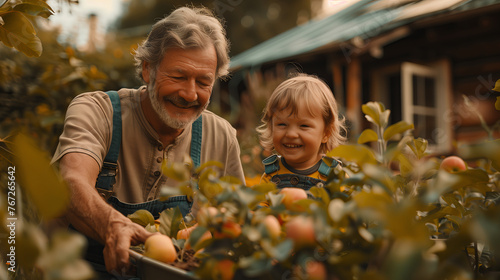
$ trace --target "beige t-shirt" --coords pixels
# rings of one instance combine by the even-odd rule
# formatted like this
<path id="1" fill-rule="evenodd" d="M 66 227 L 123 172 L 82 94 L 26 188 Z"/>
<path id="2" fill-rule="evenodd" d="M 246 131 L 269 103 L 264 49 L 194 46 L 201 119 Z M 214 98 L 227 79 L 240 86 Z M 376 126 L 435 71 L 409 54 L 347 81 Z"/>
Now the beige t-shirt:
<path id="1" fill-rule="evenodd" d="M 161 174 L 161 166 L 164 159 L 173 162 L 183 162 L 185 155 L 190 155 L 191 133 L 190 125 L 175 139 L 175 143 L 168 146 L 164 149 L 157 133 L 146 120 L 140 104 L 140 89 L 122 89 L 118 91 L 120 97 L 122 114 L 122 141 L 118 161 L 118 171 L 114 188 L 116 195 L 121 201 L 131 203 L 139 203 L 152 200 L 158 197 L 160 186 L 175 187 L 180 183 Z M 52 164 L 61 159 L 65 154 L 77 152 L 92 156 L 101 168 L 111 143 L 113 109 L 108 94 L 99 91 L 80 94 L 72 101 L 67 110 L 63 133 L 60 137 L 58 146 L 52 160 Z M 213 160 L 224 164 L 223 176 L 229 175 L 239 178 L 244 183 L 244 175 L 240 159 L 240 150 L 236 135 L 236 131 L 227 121 L 211 112 L 206 110 L 202 113 L 203 121 L 201 156 L 201 163 Z"/>

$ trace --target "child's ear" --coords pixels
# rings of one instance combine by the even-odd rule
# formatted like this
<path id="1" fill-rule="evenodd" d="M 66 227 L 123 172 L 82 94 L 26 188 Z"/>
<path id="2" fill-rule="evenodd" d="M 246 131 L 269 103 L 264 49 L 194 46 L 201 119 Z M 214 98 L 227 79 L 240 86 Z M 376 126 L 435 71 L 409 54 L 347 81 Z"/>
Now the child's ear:
<path id="1" fill-rule="evenodd" d="M 329 138 L 330 138 L 331 134 L 331 131 L 329 130 L 327 131 L 326 132 L 325 130 L 324 135 L 321 142 L 323 143 L 327 143 Z"/>

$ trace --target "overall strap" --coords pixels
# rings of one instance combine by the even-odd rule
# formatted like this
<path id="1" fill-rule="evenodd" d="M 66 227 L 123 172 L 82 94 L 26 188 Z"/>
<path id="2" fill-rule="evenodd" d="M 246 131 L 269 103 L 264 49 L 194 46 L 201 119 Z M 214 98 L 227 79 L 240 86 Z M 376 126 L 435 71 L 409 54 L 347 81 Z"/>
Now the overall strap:
<path id="1" fill-rule="evenodd" d="M 101 196 L 106 200 L 113 195 L 113 186 L 116 181 L 115 177 L 117 172 L 117 165 L 118 157 L 120 149 L 122 132 L 121 107 L 119 95 L 116 91 L 109 91 L 105 93 L 107 93 L 110 98 L 113 110 L 112 131 L 112 138 L 110 147 L 108 152 L 104 160 L 102 169 L 100 173 L 97 178 L 96 187 Z"/>
<path id="2" fill-rule="evenodd" d="M 328 177 L 331 170 L 339 165 L 339 163 L 336 159 L 329 157 L 325 157 L 327 156 L 323 157 L 319 168 L 318 171 L 320 174 L 326 177 Z"/>
<path id="3" fill-rule="evenodd" d="M 190 154 L 191 158 L 193 161 L 195 168 L 200 166 L 201 151 L 202 137 L 202 116 L 201 116 L 193 122 L 192 127 L 192 134 L 191 143 Z"/>
<path id="4" fill-rule="evenodd" d="M 278 155 L 271 155 L 263 160 L 262 162 L 265 168 L 265 173 L 268 174 L 274 173 L 280 169 L 279 160 L 279 159 Z"/>

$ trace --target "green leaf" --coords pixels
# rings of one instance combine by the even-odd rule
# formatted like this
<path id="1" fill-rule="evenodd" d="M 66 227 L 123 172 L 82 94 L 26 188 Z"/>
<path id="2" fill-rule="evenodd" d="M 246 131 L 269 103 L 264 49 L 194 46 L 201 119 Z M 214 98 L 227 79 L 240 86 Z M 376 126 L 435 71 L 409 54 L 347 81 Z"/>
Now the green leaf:
<path id="1" fill-rule="evenodd" d="M 362 110 L 367 120 L 382 128 L 384 128 L 387 126 L 388 120 L 390 114 L 390 110 L 386 110 L 383 104 L 379 102 L 369 102 L 363 105 L 362 106 Z"/>
<path id="2" fill-rule="evenodd" d="M 411 129 L 415 128 L 413 124 L 408 124 L 408 123 L 404 121 L 401 121 L 388 127 L 385 131 L 383 137 L 385 141 L 387 141 L 397 134 L 401 134 L 405 132 L 410 129 Z"/>
<path id="3" fill-rule="evenodd" d="M 500 96 L 498 97 L 497 98 L 495 103 L 495 107 L 497 111 L 498 109 L 500 112 Z"/>
<path id="4" fill-rule="evenodd" d="M 15 137 L 13 151 L 15 156 L 14 160 L 15 164 L 15 176 L 33 203 L 41 216 L 45 219 L 51 219 L 59 216 L 65 211 L 69 201 L 69 191 L 59 174 L 50 164 L 49 156 L 38 148 L 37 148 L 33 140 L 23 134 L 20 134 Z"/>
<path id="5" fill-rule="evenodd" d="M 408 147 L 410 147 L 410 148 L 417 157 L 419 159 L 420 159 L 427 155 L 426 150 L 427 150 L 428 142 L 426 139 L 421 138 L 417 138 L 412 141 L 407 142 Z"/>
<path id="6" fill-rule="evenodd" d="M 463 206 L 455 197 L 453 193 L 449 193 L 442 196 L 443 200 L 449 205 L 451 206 L 452 205 L 460 212 L 461 216 L 461 217 L 465 216 L 466 212 L 465 208 Z"/>
<path id="7" fill-rule="evenodd" d="M 30 21 L 20 11 L 9 11 L 0 15 L 4 22 L 4 24 L 0 26 L 0 39 L 6 46 L 15 48 L 30 57 L 37 57 L 41 55 L 42 51 L 42 45 L 40 39 L 36 35 L 35 29 Z"/>
<path id="8" fill-rule="evenodd" d="M 201 237 L 209 230 L 205 227 L 201 226 L 197 226 L 191 233 L 189 237 L 187 242 L 189 242 L 194 250 L 197 251 L 201 249 L 206 247 L 212 240 L 210 239 L 200 242 Z"/>
<path id="9" fill-rule="evenodd" d="M 492 141 L 487 141 L 479 143 L 460 146 L 458 150 L 458 155 L 466 160 L 482 158 L 486 158 L 492 160 L 492 165 L 496 170 L 500 170 L 500 138 Z"/>
<path id="10" fill-rule="evenodd" d="M 359 144 L 363 144 L 369 142 L 373 142 L 378 141 L 378 136 L 376 132 L 374 130 L 370 129 L 365 129 L 361 134 L 358 139 L 357 142 Z"/>
<path id="11" fill-rule="evenodd" d="M 81 259 L 86 245 L 86 240 L 84 236 L 80 234 L 72 233 L 65 231 L 55 233 L 51 240 L 49 250 L 39 258 L 36 266 L 46 273 L 44 279 L 94 279 L 94 272 L 89 263 Z M 48 275 L 52 275 L 49 278 Z"/>
<path id="12" fill-rule="evenodd" d="M 209 161 L 202 164 L 196 169 L 196 173 L 198 173 L 198 174 L 202 171 L 210 166 L 214 166 L 219 168 L 222 169 L 224 168 L 224 166 L 221 162 L 215 161 Z"/>
<path id="13" fill-rule="evenodd" d="M 363 192 L 358 193 L 353 196 L 353 200 L 355 201 L 359 208 L 370 208 L 384 212 L 390 205 L 394 204 L 392 198 L 388 194 L 383 192 L 379 193 L 371 192 Z"/>
<path id="14" fill-rule="evenodd" d="M 147 210 L 141 209 L 134 212 L 134 213 L 127 216 L 133 222 L 138 224 L 144 227 L 150 224 L 153 224 L 154 226 L 154 219 L 153 215 Z"/>
<path id="15" fill-rule="evenodd" d="M 495 84 L 494 88 L 491 90 L 498 92 L 500 92 L 500 79 L 498 79 Z"/>
<path id="16" fill-rule="evenodd" d="M 325 205 L 329 205 L 327 204 L 330 202 L 330 198 L 328 193 L 324 187 L 319 187 L 313 186 L 309 191 L 317 198 L 321 199 Z"/>
<path id="17" fill-rule="evenodd" d="M 360 167 L 366 163 L 376 164 L 377 162 L 374 153 L 370 149 L 363 145 L 341 145 L 328 152 L 326 156 L 332 157 L 336 157 L 344 159 L 348 161 L 357 163 Z"/>
<path id="18" fill-rule="evenodd" d="M 384 166 L 369 164 L 365 164 L 363 167 L 365 174 L 373 180 L 380 186 L 385 190 L 386 190 L 388 194 L 392 195 L 392 193 L 396 191 L 395 183 L 394 180 L 392 172 L 388 169 L 383 167 Z"/>
<path id="19" fill-rule="evenodd" d="M 459 228 L 462 226 L 463 220 L 461 217 L 453 215 L 450 215 L 446 216 L 446 219 L 453 223 L 454 224 Z"/>
<path id="20" fill-rule="evenodd" d="M 338 222 L 341 220 L 344 214 L 344 208 L 345 204 L 343 200 L 338 198 L 334 198 L 336 199 L 331 200 L 328 206 L 328 213 L 330 217 L 333 221 L 337 223 Z"/>
<path id="21" fill-rule="evenodd" d="M 291 239 L 287 239 L 282 242 L 278 244 L 275 248 L 276 249 L 275 253 L 274 258 L 279 261 L 283 261 L 287 259 L 290 255 L 292 253 L 293 247 L 293 241 Z"/>
<path id="22" fill-rule="evenodd" d="M 216 176 L 216 172 L 210 169 L 206 170 L 204 170 L 202 174 L 201 173 L 198 182 L 198 186 L 201 193 L 209 200 L 214 198 L 218 195 L 223 192 L 223 187 L 217 182 L 211 179 L 211 178 Z"/>
<path id="23" fill-rule="evenodd" d="M 457 216 L 460 214 L 458 210 L 449 206 L 448 206 L 441 208 L 442 207 L 437 208 L 432 211 L 429 212 L 427 216 L 423 217 L 421 220 L 422 223 L 425 223 L 430 222 L 436 219 L 439 219 L 444 218 L 448 216 Z"/>
<path id="24" fill-rule="evenodd" d="M 276 190 L 276 184 L 272 183 L 263 183 L 256 185 L 252 186 L 252 189 L 260 193 L 266 194 L 269 192 Z"/>
<path id="25" fill-rule="evenodd" d="M 47 18 L 51 15 L 55 13 L 54 12 L 50 6 L 44 1 L 38 0 L 25 0 L 21 3 L 17 5 L 12 9 L 32 16 L 40 16 L 46 18 Z"/>
<path id="26" fill-rule="evenodd" d="M 181 211 L 180 211 L 179 207 L 174 207 L 176 208 L 171 208 L 167 209 L 160 213 L 159 222 L 160 220 L 160 225 L 159 229 L 160 233 L 161 233 L 168 236 L 172 238 L 176 238 L 177 234 L 177 233 L 180 229 L 182 219 L 183 220 Z"/>
<path id="27" fill-rule="evenodd" d="M 40 256 L 44 254 L 47 250 L 47 246 L 48 242 L 47 238 L 41 229 L 33 224 L 26 224 L 21 232 L 17 231 L 18 233 L 16 237 L 16 252 L 18 256 L 19 263 L 25 267 L 34 267 L 35 264 Z"/>
<path id="28" fill-rule="evenodd" d="M 179 182 L 183 182 L 189 180 L 190 176 L 189 169 L 184 163 L 178 162 L 168 162 L 168 164 L 165 160 L 162 164 L 162 170 L 164 175 L 175 180 Z"/>
<path id="29" fill-rule="evenodd" d="M 7 136 L 6 138 L 0 138 L 0 160 L 3 161 L 7 162 L 11 164 L 13 163 L 13 155 L 12 151 L 8 148 L 7 144 L 8 144 L 12 143 L 6 140 Z"/>

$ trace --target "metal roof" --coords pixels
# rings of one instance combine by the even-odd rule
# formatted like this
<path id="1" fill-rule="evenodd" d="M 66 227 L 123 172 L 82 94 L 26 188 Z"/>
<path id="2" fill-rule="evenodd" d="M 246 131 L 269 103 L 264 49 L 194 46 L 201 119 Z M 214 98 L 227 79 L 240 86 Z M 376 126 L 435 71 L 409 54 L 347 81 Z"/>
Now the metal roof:
<path id="1" fill-rule="evenodd" d="M 311 52 L 326 46 L 333 46 L 357 37 L 365 40 L 376 36 L 419 19 L 446 12 L 454 11 L 458 12 L 500 3 L 500 0 L 407 0 L 403 1 L 385 0 L 359 0 L 346 8 L 323 19 L 310 21 L 278 35 L 231 58 L 230 66 L 231 70 L 256 67 L 265 63 L 284 59 Z"/>

